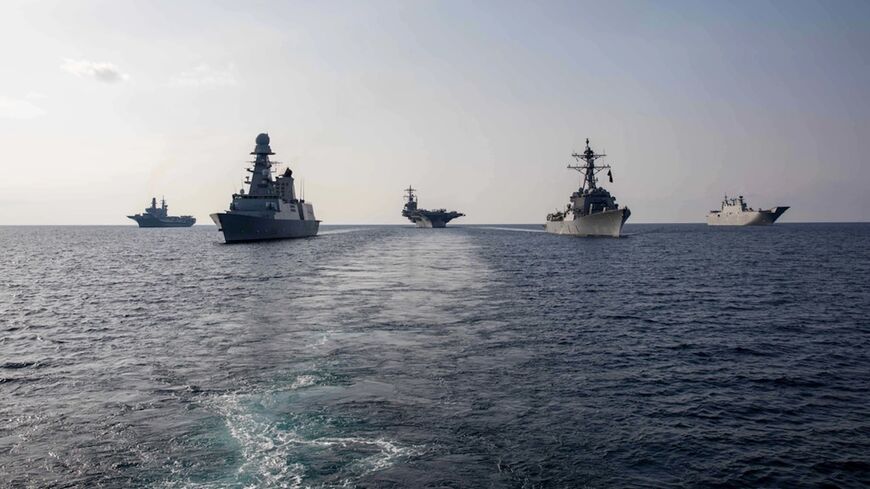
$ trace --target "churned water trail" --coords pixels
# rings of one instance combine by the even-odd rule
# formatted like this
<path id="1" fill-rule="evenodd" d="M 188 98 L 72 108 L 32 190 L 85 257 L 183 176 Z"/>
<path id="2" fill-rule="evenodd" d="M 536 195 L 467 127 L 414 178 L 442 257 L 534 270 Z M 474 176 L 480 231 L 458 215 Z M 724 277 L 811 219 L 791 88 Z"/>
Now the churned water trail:
<path id="1" fill-rule="evenodd" d="M 497 230 L 508 231 L 523 232 L 544 233 L 545 231 L 542 225 L 529 225 L 521 227 L 516 227 L 496 226 L 488 225 L 486 226 L 468 226 L 466 227 L 477 229 L 484 229 Z"/>
<path id="2" fill-rule="evenodd" d="M 631 239 L 583 239 L 545 234 L 536 226 L 460 226 L 437 230 L 390 226 L 325 227 L 318 238 L 227 246 L 212 227 L 149 230 L 130 227 L 0 227 L 0 388 L 0 487 L 328 488 L 333 487 L 778 487 L 811 486 L 864 487 L 870 483 L 870 353 L 870 224 L 795 225 L 779 224 L 766 228 L 715 229 L 696 225 L 627 225 Z"/>
<path id="3" fill-rule="evenodd" d="M 325 228 L 319 232 L 317 236 L 327 236 L 331 235 L 362 231 L 365 228 L 355 227 L 337 227 Z"/>

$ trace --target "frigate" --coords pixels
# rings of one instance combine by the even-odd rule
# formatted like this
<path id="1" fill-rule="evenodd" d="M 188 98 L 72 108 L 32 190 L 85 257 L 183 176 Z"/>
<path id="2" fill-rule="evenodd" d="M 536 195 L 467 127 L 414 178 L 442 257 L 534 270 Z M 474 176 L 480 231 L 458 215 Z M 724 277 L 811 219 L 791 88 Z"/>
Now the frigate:
<path id="1" fill-rule="evenodd" d="M 430 210 L 418 208 L 418 200 L 415 194 L 416 189 L 410 187 L 405 190 L 406 194 L 405 199 L 406 201 L 402 211 L 402 215 L 415 223 L 418 228 L 445 228 L 448 222 L 464 215 L 463 213 L 441 209 Z"/>
<path id="2" fill-rule="evenodd" d="M 722 201 L 720 210 L 711 210 L 707 215 L 707 224 L 715 226 L 735 226 L 758 225 L 771 225 L 790 207 L 786 206 L 780 206 L 769 209 L 762 209 L 756 210 L 747 206 L 742 195 L 736 198 L 730 198 L 726 195 Z"/>
<path id="3" fill-rule="evenodd" d="M 144 214 L 136 214 L 127 217 L 137 222 L 140 228 L 177 227 L 191 227 L 197 220 L 193 217 L 188 215 L 180 216 L 168 216 L 168 207 L 164 198 L 161 199 L 161 206 L 157 207 L 156 197 L 152 197 L 151 206 L 144 210 Z"/>
<path id="4" fill-rule="evenodd" d="M 268 134 L 262 133 L 256 137 L 254 151 L 249 154 L 256 156 L 247 170 L 251 175 L 244 182 L 249 185 L 247 193 L 244 189 L 233 195 L 228 211 L 211 214 L 212 219 L 222 233 L 226 242 L 231 243 L 276 239 L 299 238 L 315 236 L 318 232 L 320 221 L 315 218 L 313 205 L 298 197 L 295 192 L 293 172 L 288 167 L 279 177 L 273 178 L 274 165 L 280 163 L 270 161 L 269 156 L 273 155 Z"/>
<path id="5" fill-rule="evenodd" d="M 578 236 L 602 236 L 619 237 L 624 224 L 631 214 L 627 207 L 620 207 L 613 196 L 604 188 L 597 185 L 597 173 L 606 169 L 611 184 L 613 179 L 610 165 L 597 165 L 595 161 L 607 155 L 596 154 L 590 146 L 587 138 L 585 151 L 581 154 L 573 153 L 572 157 L 580 164 L 567 166 L 567 168 L 576 170 L 583 175 L 579 189 L 572 194 L 564 211 L 557 211 L 548 215 L 545 228 L 548 233 Z"/>

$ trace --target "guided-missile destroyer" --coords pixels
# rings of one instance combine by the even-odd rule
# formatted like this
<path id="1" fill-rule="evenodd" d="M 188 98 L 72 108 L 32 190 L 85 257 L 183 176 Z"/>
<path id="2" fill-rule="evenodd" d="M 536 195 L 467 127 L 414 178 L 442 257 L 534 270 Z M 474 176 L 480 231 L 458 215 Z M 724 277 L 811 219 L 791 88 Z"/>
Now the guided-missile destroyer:
<path id="1" fill-rule="evenodd" d="M 446 211 L 446 209 L 437 209 L 433 210 L 417 209 L 418 202 L 417 197 L 414 193 L 416 190 L 410 187 L 404 191 L 407 193 L 405 197 L 406 201 L 401 215 L 415 223 L 418 228 L 445 228 L 447 223 L 452 220 L 459 217 L 464 216 L 464 214 L 456 211 Z"/>
<path id="2" fill-rule="evenodd" d="M 742 195 L 737 198 L 728 198 L 726 194 L 722 202 L 720 210 L 712 210 L 707 215 L 707 224 L 717 226 L 771 225 L 790 207 L 786 206 L 780 206 L 765 210 L 763 209 L 756 210 L 748 207 Z"/>
<path id="3" fill-rule="evenodd" d="M 151 206 L 145 209 L 144 214 L 136 214 L 127 217 L 137 222 L 140 227 L 145 228 L 168 227 L 191 227 L 197 220 L 193 217 L 188 215 L 180 216 L 169 216 L 165 199 L 161 199 L 161 206 L 157 208 L 156 197 L 152 199 Z"/>
<path id="4" fill-rule="evenodd" d="M 270 161 L 269 156 L 273 155 L 268 134 L 262 133 L 257 136 L 255 149 L 250 154 L 255 156 L 253 167 L 246 170 L 252 174 L 244 182 L 250 186 L 247 194 L 242 188 L 237 194 L 233 194 L 231 203 L 227 212 L 211 214 L 212 219 L 223 234 L 227 243 L 277 239 L 311 237 L 317 234 L 320 221 L 316 220 L 312 204 L 306 202 L 296 196 L 292 171 L 288 168 L 277 178 L 272 179 L 273 165 L 277 163 Z"/>
<path id="5" fill-rule="evenodd" d="M 559 211 L 549 214 L 545 226 L 546 231 L 550 233 L 579 236 L 604 236 L 619 237 L 623 226 L 631 213 L 627 207 L 619 207 L 614 197 L 604 188 L 597 186 L 596 174 L 605 169 L 612 184 L 613 180 L 610 165 L 596 165 L 596 160 L 607 155 L 594 153 L 587 138 L 585 151 L 581 154 L 573 153 L 575 160 L 582 163 L 578 165 L 568 165 L 568 168 L 576 170 L 583 175 L 580 188 L 572 194 L 565 211 Z"/>

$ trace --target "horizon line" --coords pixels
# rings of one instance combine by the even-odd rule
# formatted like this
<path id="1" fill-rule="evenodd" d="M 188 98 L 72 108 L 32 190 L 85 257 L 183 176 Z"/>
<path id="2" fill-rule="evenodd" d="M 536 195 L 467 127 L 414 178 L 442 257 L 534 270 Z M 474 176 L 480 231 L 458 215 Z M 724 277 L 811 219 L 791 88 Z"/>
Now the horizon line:
<path id="1" fill-rule="evenodd" d="M 4 224 L 0 223 L 0 227 L 75 227 L 79 226 L 83 227 L 87 226 L 98 227 L 123 227 L 138 228 L 138 226 L 130 224 L 110 224 L 88 223 L 66 224 Z M 544 223 L 535 222 L 533 223 L 471 223 L 453 224 L 448 227 L 492 226 L 527 226 L 544 225 Z M 321 221 L 321 225 L 334 226 L 381 226 L 404 227 L 414 227 L 414 224 L 380 223 L 326 223 Z M 870 220 L 862 221 L 808 221 L 778 222 L 777 225 L 801 224 L 870 224 Z M 682 225 L 705 224 L 707 222 L 699 221 L 695 221 L 687 222 L 684 221 L 680 222 L 640 222 L 626 223 L 625 225 Z M 189 227 L 218 227 L 212 223 L 195 224 Z"/>

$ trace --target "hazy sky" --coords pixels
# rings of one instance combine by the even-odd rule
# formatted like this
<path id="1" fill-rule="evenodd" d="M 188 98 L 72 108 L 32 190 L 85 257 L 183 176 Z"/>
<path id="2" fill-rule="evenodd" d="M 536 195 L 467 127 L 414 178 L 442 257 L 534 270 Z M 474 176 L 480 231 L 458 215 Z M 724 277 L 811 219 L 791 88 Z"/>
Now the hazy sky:
<path id="1" fill-rule="evenodd" d="M 609 154 L 616 183 L 604 185 L 632 210 L 631 222 L 700 222 L 725 194 L 743 193 L 753 206 L 791 205 L 782 221 L 870 220 L 870 2 L 577 2 L 444 1 L 348 2 L 85 1 L 27 2 L 4 0 L 0 14 L 0 224 L 135 224 L 124 217 L 145 207 L 152 195 L 165 195 L 173 213 L 193 214 L 205 224 L 209 213 L 227 209 L 232 191 L 238 190 L 257 132 L 269 132 L 277 160 L 290 164 L 323 223 L 401 223 L 402 189 L 413 183 L 424 207 L 448 207 L 468 214 L 456 223 L 537 223 L 566 203 L 580 176 L 564 167 L 586 138 Z"/>

